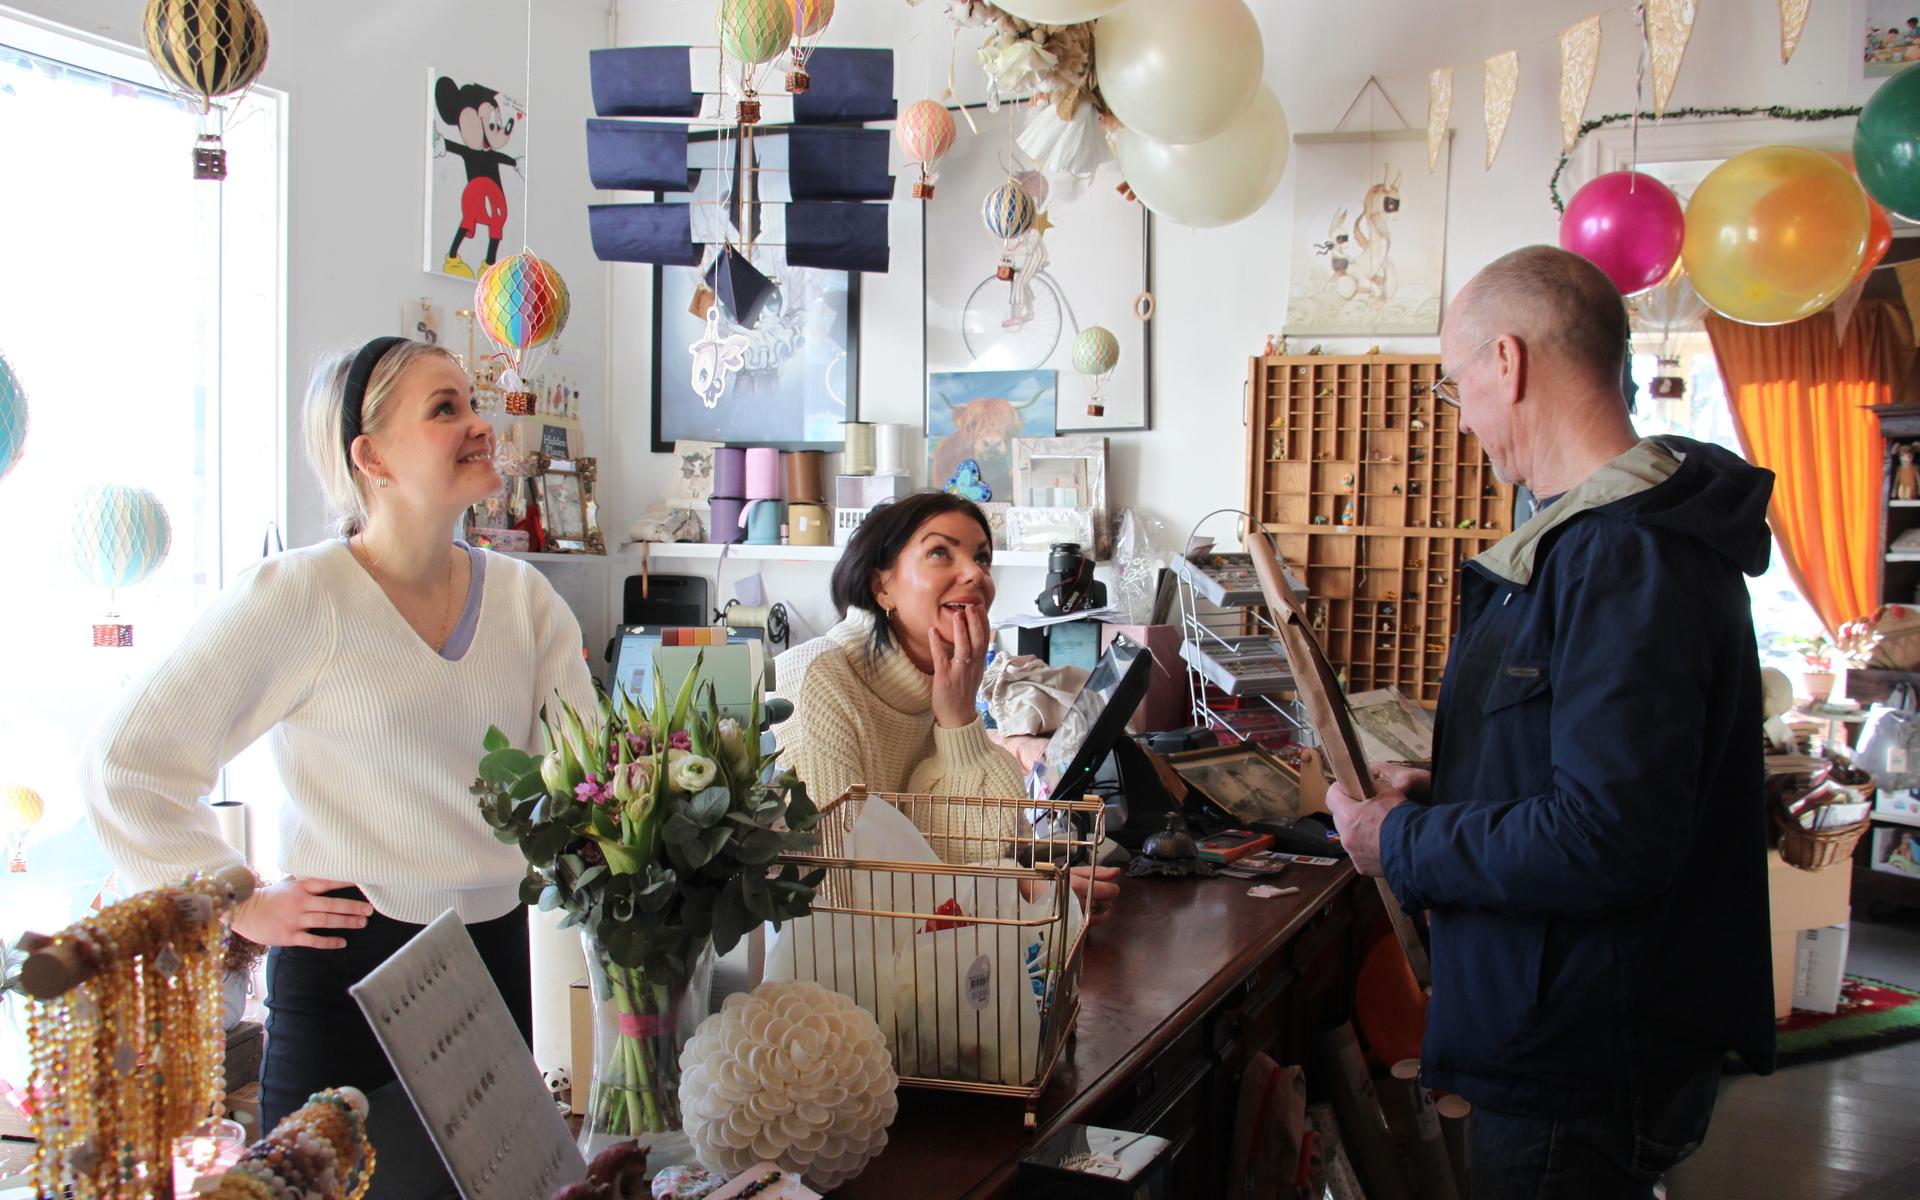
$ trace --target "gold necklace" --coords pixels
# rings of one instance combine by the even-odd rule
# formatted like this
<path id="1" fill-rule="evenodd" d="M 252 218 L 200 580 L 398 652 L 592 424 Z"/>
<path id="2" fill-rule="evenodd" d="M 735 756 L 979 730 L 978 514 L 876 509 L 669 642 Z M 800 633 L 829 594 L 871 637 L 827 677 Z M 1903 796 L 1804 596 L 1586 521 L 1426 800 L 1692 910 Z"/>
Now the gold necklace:
<path id="1" fill-rule="evenodd" d="M 454 581 L 455 571 L 453 554 L 449 553 L 447 560 L 446 602 L 442 606 L 444 615 L 437 640 L 428 643 L 436 653 L 443 648 L 450 636 L 455 611 L 454 596 Z M 378 585 L 380 581 L 377 563 L 365 545 L 365 534 L 354 535 L 361 541 L 360 554 L 355 556 L 358 560 L 363 555 L 365 568 Z M 354 539 L 350 538 L 348 543 L 351 554 L 353 551 Z"/>

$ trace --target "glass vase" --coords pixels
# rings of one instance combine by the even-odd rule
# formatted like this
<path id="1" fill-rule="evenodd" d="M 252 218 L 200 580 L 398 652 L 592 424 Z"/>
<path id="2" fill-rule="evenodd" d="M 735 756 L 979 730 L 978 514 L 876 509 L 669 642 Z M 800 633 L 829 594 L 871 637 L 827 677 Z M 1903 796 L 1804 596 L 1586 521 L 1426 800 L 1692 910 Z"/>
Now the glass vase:
<path id="1" fill-rule="evenodd" d="M 688 981 L 678 985 L 614 963 L 591 936 L 582 934 L 593 1008 L 593 1069 L 578 1143 L 588 1160 L 610 1144 L 632 1140 L 647 1148 L 649 1174 L 663 1167 L 693 1162 L 692 1149 L 683 1129 L 678 1092 L 681 1051 L 708 1014 L 715 957 L 710 941 L 703 942 L 693 957 Z"/>

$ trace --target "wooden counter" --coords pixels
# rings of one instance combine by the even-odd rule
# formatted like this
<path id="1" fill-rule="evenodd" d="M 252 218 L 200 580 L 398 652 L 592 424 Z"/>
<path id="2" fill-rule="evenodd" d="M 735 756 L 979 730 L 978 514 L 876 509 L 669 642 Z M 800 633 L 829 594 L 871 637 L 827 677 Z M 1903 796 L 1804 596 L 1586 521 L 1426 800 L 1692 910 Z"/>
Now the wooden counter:
<path id="1" fill-rule="evenodd" d="M 833 1192 L 834 1200 L 940 1200 L 1011 1195 L 1019 1159 L 1061 1125 L 1078 1122 L 1155 1134 L 1175 1141 L 1172 1196 L 1223 1195 L 1241 1066 L 1263 1049 L 1283 1062 L 1300 1062 L 1316 1029 L 1347 1016 L 1358 956 L 1356 912 L 1377 913 L 1371 886 L 1357 890 L 1351 867 L 1292 867 L 1277 884 L 1302 888 L 1298 895 L 1262 900 L 1249 897 L 1247 880 L 1127 880 L 1112 918 L 1089 935 L 1077 1039 L 1041 1099 L 1037 1131 L 1024 1129 L 1020 1102 L 905 1088 L 887 1149 L 860 1177 Z"/>

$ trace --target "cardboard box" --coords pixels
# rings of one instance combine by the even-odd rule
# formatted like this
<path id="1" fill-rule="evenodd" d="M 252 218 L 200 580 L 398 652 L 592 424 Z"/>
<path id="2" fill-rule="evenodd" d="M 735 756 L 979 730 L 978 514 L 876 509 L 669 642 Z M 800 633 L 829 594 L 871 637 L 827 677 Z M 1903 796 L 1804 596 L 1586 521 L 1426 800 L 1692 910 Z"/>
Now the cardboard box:
<path id="1" fill-rule="evenodd" d="M 1154 659 L 1148 689 L 1128 726 L 1129 732 L 1139 734 L 1185 728 L 1192 723 L 1190 701 L 1180 649 L 1182 636 L 1178 625 L 1138 625 L 1104 624 L 1100 636 L 1100 647 L 1103 654 L 1115 635 L 1123 635 L 1148 649 Z"/>
<path id="2" fill-rule="evenodd" d="M 1803 930 L 1797 936 L 1794 965 L 1792 1008 L 1830 1014 L 1837 1011 L 1844 976 L 1849 937 L 1849 925 L 1840 924 L 1824 928 Z"/>
<path id="3" fill-rule="evenodd" d="M 571 1058 L 569 1069 L 571 1088 L 570 1111 L 575 1115 L 584 1115 L 586 1102 L 593 1075 L 593 1015 L 591 994 L 587 982 L 581 979 L 569 987 L 569 1023 Z"/>
<path id="4" fill-rule="evenodd" d="M 1793 1008 L 1795 968 L 1800 931 L 1845 924 L 1850 918 L 1851 863 L 1845 861 L 1815 873 L 1785 865 L 1776 852 L 1769 852 L 1768 872 L 1771 916 L 1775 1017 L 1785 1017 Z"/>
<path id="5" fill-rule="evenodd" d="M 902 498 L 911 493 L 909 482 L 905 476 L 860 476 L 838 475 L 835 486 L 835 508 L 869 509 L 883 503 Z"/>

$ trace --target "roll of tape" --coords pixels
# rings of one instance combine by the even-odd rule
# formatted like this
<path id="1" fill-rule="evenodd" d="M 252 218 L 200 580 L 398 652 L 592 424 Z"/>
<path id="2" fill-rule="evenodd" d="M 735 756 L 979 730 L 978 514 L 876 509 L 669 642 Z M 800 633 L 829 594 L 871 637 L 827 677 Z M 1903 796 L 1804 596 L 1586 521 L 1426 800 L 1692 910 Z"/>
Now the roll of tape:
<path id="1" fill-rule="evenodd" d="M 745 543 L 755 545 L 778 545 L 780 540 L 780 527 L 782 523 L 782 503 L 775 499 L 756 499 L 749 501 L 740 519 L 746 531 Z"/>
<path id="2" fill-rule="evenodd" d="M 824 451 L 795 451 L 783 454 L 782 458 L 785 480 L 785 498 L 790 502 L 822 503 L 825 499 L 824 484 Z"/>
<path id="3" fill-rule="evenodd" d="M 745 450 L 745 490 L 742 494 L 747 500 L 782 499 L 780 453 L 777 449 L 763 447 L 752 447 Z"/>
<path id="4" fill-rule="evenodd" d="M 710 500 L 710 519 L 709 542 L 721 544 L 739 543 L 745 535 L 741 524 L 746 501 L 738 498 L 717 497 Z"/>
<path id="5" fill-rule="evenodd" d="M 827 509 L 821 504 L 790 502 L 788 506 L 788 520 L 790 544 L 798 546 L 826 546 L 832 543 L 832 529 Z"/>
<path id="6" fill-rule="evenodd" d="M 715 450 L 713 497 L 745 498 L 746 472 L 745 468 L 746 450 L 736 447 L 720 447 Z"/>
<path id="7" fill-rule="evenodd" d="M 854 476 L 871 475 L 875 473 L 875 446 L 876 426 L 866 422 L 844 422 L 843 426 L 845 437 L 843 459 L 840 473 Z"/>
<path id="8" fill-rule="evenodd" d="M 913 451 L 912 442 L 916 435 L 916 426 L 890 423 L 877 427 L 874 474 L 886 476 L 908 475 L 917 456 Z"/>

